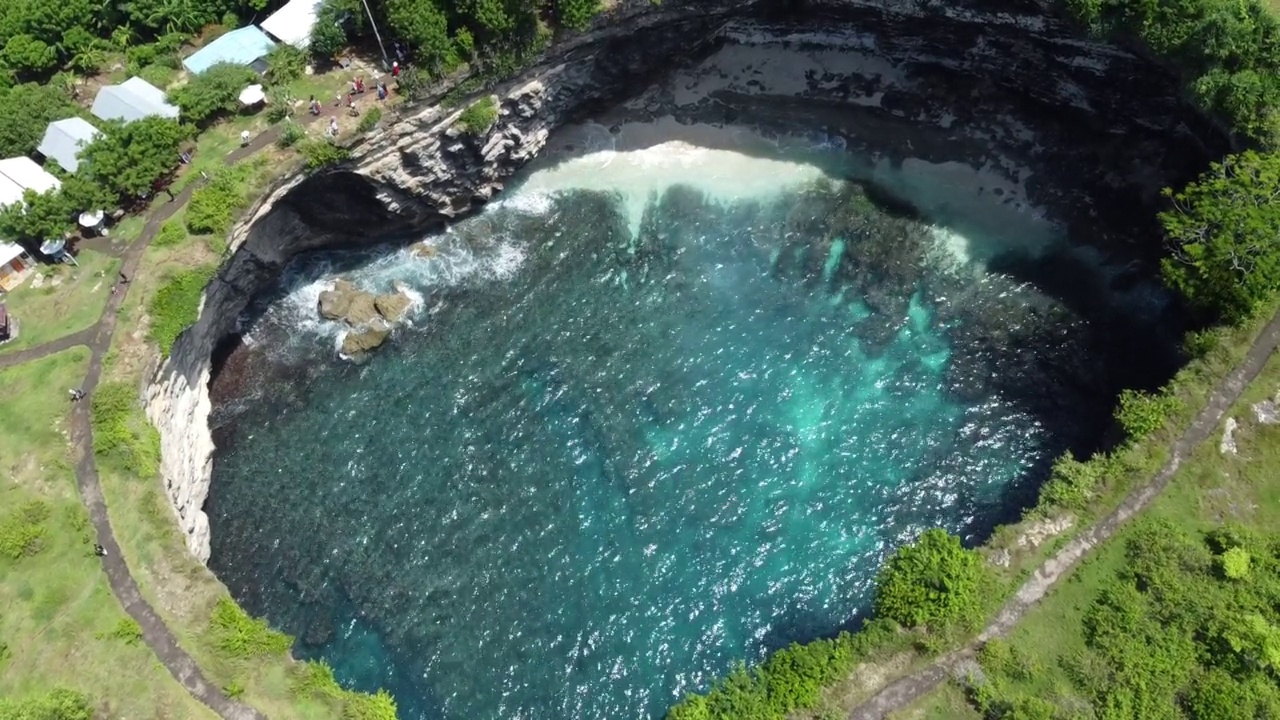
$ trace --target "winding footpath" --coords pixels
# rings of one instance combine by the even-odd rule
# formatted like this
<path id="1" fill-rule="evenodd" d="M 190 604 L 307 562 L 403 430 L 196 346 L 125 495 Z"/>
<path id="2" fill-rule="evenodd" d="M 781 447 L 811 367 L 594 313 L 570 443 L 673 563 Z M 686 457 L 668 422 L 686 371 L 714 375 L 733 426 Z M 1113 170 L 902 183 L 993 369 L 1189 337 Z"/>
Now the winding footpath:
<path id="1" fill-rule="evenodd" d="M 191 656 L 180 647 L 175 636 L 151 605 L 144 599 L 123 555 L 112 528 L 95 461 L 90 416 L 90 401 L 102 375 L 103 361 L 110 347 L 121 307 L 131 285 L 118 280 L 102 314 L 93 326 L 38 346 L 0 356 L 0 370 L 41 359 L 80 345 L 87 346 L 91 352 L 87 374 L 81 386 L 87 395 L 86 400 L 72 405 L 70 433 L 74 453 L 78 456 L 76 479 L 79 494 L 89 513 L 99 543 L 108 551 L 101 561 L 111 590 L 126 611 L 140 626 L 144 640 L 167 670 L 191 695 L 226 720 L 266 720 L 265 715 L 243 703 L 231 699 L 217 686 L 206 679 Z M 139 237 L 123 253 L 120 273 L 129 278 L 135 278 L 145 252 L 161 226 L 189 201 L 199 182 L 192 181 L 170 201 L 156 209 L 148 219 Z M 281 134 L 278 126 L 259 134 L 252 142 L 226 155 L 226 164 L 233 164 L 270 145 Z M 315 116 L 307 116 L 302 122 L 315 120 Z"/>
<path id="2" fill-rule="evenodd" d="M 939 658 L 929 665 L 890 684 L 850 712 L 848 720 L 878 720 L 911 704 L 957 671 L 961 664 L 973 659 L 979 647 L 988 640 L 1005 636 L 1020 619 L 1070 570 L 1092 549 L 1111 538 L 1125 522 L 1146 508 L 1165 489 L 1188 456 L 1213 433 L 1227 412 L 1237 401 L 1246 387 L 1260 374 L 1272 354 L 1280 345 L 1280 310 L 1254 341 L 1241 364 L 1214 387 L 1208 401 L 1173 445 L 1169 459 L 1148 483 L 1130 493 L 1114 511 L 1088 528 L 1040 566 L 998 613 L 992 622 L 968 645 Z"/>

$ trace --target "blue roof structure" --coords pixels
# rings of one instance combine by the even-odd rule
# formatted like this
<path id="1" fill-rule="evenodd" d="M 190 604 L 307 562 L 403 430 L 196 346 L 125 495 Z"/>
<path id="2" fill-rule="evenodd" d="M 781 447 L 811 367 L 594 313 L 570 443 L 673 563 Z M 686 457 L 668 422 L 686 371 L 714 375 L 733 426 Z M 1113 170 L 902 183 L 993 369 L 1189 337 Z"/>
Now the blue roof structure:
<path id="1" fill-rule="evenodd" d="M 275 42 L 256 26 L 251 25 L 224 34 L 183 60 L 184 68 L 195 74 L 200 74 L 215 64 L 230 63 L 241 65 L 248 65 L 265 56 L 275 46 Z"/>

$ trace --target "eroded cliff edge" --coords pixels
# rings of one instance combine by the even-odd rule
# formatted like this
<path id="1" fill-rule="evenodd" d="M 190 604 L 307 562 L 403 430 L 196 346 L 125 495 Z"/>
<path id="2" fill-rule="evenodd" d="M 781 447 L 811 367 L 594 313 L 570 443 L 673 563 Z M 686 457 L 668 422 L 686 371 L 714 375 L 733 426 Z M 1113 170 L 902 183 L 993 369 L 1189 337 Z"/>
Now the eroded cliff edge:
<path id="1" fill-rule="evenodd" d="M 478 208 L 499 192 L 508 178 L 542 151 L 555 128 L 590 115 L 611 123 L 669 117 L 681 123 L 733 124 L 743 118 L 779 131 L 815 132 L 898 163 L 909 157 L 981 167 L 1008 178 L 1023 196 L 1008 200 L 1055 207 L 1089 206 L 1072 221 L 1090 224 L 1104 244 L 1107 226 L 1150 213 L 1132 213 L 1134 203 L 1149 203 L 1161 186 L 1178 182 L 1224 148 L 1225 140 L 1178 96 L 1176 79 L 1125 50 L 1080 39 L 1078 31 L 1031 0 L 972 0 L 966 3 L 840 0 L 781 5 L 735 0 L 652 3 L 640 0 L 621 5 L 595 29 L 551 48 L 539 64 L 496 92 L 502 113 L 486 135 L 472 138 L 454 127 L 457 112 L 428 105 L 407 111 L 393 127 L 356 145 L 350 164 L 314 176 L 285 179 L 269 191 L 231 233 L 232 253 L 207 288 L 198 321 L 180 337 L 147 388 L 147 415 L 160 431 L 163 481 L 192 553 L 205 562 L 210 552 L 208 519 L 203 511 L 212 468 L 209 383 L 216 348 L 236 331 L 241 313 L 256 294 L 276 281 L 287 262 L 299 253 L 399 235 L 407 239 Z M 652 84 L 681 64 L 694 65 L 714 51 L 718 58 L 695 90 Z M 754 49 L 803 48 L 815 62 L 772 69 Z M 1053 169 L 1053 182 L 1028 181 L 1028 167 Z M 905 122 L 913 126 L 909 134 L 893 130 Z"/>

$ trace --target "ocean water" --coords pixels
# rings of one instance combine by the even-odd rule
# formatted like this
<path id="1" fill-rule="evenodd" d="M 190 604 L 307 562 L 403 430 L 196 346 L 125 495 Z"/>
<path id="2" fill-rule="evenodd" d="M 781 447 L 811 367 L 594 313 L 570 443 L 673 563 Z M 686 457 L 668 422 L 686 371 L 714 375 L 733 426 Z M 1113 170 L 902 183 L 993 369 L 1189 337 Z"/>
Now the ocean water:
<path id="1" fill-rule="evenodd" d="M 681 693 L 701 688 L 740 659 L 753 663 L 771 649 L 853 627 L 868 607 L 874 576 L 886 553 L 927 527 L 941 526 L 977 540 L 1029 498 L 1054 455 L 1098 441 L 1122 364 L 1132 373 L 1135 356 L 1070 302 L 986 265 L 991 257 L 1032 257 L 1048 238 L 969 238 L 877 201 L 864 187 L 826 177 L 812 166 L 675 146 L 634 153 L 602 153 L 532 174 L 500 203 L 429 241 L 435 253 L 424 259 L 403 251 L 312 258 L 295 266 L 286 286 L 247 323 L 247 351 L 271 367 L 219 398 L 216 460 L 210 502 L 214 569 L 243 604 L 298 637 L 297 654 L 327 659 L 347 685 L 392 690 L 405 718 L 559 720 L 659 718 Z M 314 318 L 315 295 L 339 272 L 374 291 L 405 282 L 418 297 L 411 323 L 365 365 L 335 358 L 340 327 Z M 976 242 L 989 249 L 980 261 L 967 252 Z"/>

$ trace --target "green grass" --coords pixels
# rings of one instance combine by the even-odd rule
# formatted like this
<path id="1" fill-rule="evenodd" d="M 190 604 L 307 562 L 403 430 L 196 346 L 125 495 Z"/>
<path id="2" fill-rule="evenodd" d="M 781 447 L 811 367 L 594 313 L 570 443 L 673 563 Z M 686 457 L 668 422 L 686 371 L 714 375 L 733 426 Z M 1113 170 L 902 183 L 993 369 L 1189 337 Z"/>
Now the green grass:
<path id="1" fill-rule="evenodd" d="M 1230 522 L 1267 538 L 1280 524 L 1280 485 L 1274 471 L 1280 464 L 1280 426 L 1259 424 L 1253 417 L 1249 404 L 1274 396 L 1280 385 L 1280 356 L 1273 356 L 1264 370 L 1229 413 L 1241 424 L 1236 434 L 1238 456 L 1221 455 L 1218 446 L 1222 427 L 1189 457 L 1164 493 L 1136 520 L 1131 522 L 1109 541 L 1097 549 L 1014 628 L 1007 640 L 1025 659 L 1033 670 L 1021 679 L 1000 678 L 1012 692 L 1052 700 L 1060 709 L 1087 707 L 1089 701 L 1081 687 L 1071 679 L 1072 660 L 1086 652 L 1084 617 L 1102 593 L 1126 567 L 1125 543 L 1141 529 L 1140 521 L 1166 521 L 1197 538 Z"/>
<path id="2" fill-rule="evenodd" d="M 93 532 L 76 493 L 66 432 L 69 407 L 65 388 L 79 385 L 87 366 L 88 350 L 79 348 L 0 372 L 0 386 L 6 389 L 5 403 L 0 403 L 0 515 L 6 520 L 37 503 L 45 510 L 37 523 L 43 531 L 37 552 L 15 559 L 0 554 L 0 641 L 7 649 L 0 660 L 0 698 L 39 697 L 58 685 L 85 693 L 103 717 L 187 718 L 209 720 L 216 716 L 189 696 L 156 661 L 149 648 L 135 640 L 134 627 L 112 595 L 92 550 Z"/>
<path id="3" fill-rule="evenodd" d="M 40 288 L 34 286 L 35 277 L 29 277 L 24 284 L 4 297 L 8 310 L 20 325 L 20 337 L 0 346 L 0 354 L 36 346 L 89 327 L 99 319 L 117 275 L 120 261 L 116 258 L 85 250 L 78 257 L 79 266 L 70 265 L 42 266 L 37 272 L 46 275 Z M 52 284 L 55 280 L 60 283 L 56 286 Z"/>
<path id="4" fill-rule="evenodd" d="M 927 694 L 907 707 L 890 715 L 888 720 L 981 720 L 982 715 L 969 705 L 963 689 L 954 682 L 944 682 Z M 843 714 L 834 716 L 843 719 Z"/>
<path id="5" fill-rule="evenodd" d="M 148 306 L 151 322 L 149 338 L 160 347 L 162 355 L 167 356 L 178 336 L 197 319 L 204 287 L 213 276 L 215 267 L 202 267 L 179 272 L 169 277 L 159 289 Z"/>

